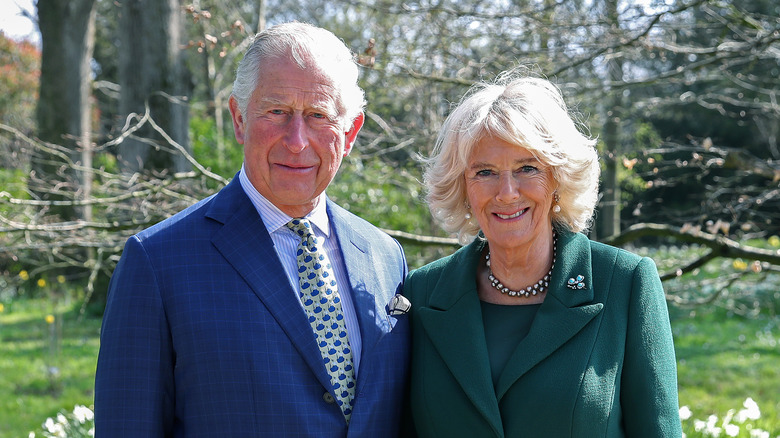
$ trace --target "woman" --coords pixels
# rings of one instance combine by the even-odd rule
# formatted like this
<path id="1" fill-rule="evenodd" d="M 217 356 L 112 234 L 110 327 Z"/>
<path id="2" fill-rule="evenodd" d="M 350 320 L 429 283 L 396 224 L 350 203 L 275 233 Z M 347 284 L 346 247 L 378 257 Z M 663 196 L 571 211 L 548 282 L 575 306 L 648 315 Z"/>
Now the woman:
<path id="1" fill-rule="evenodd" d="M 493 84 L 481 84 L 472 89 L 445 122 L 424 176 L 431 211 L 447 231 L 458 234 L 465 248 L 409 274 L 404 291 L 412 302 L 413 356 L 410 408 L 419 437 L 680 437 L 681 431 L 678 408 L 675 356 L 664 292 L 653 260 L 591 241 L 581 232 L 589 226 L 597 199 L 599 166 L 593 140 L 580 134 L 557 89 L 547 80 L 508 74 Z"/>

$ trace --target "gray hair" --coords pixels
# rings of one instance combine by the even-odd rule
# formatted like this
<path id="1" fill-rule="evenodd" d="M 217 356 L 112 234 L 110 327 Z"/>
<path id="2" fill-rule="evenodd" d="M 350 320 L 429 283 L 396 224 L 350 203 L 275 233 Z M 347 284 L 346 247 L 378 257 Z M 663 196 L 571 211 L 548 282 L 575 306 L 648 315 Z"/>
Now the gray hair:
<path id="1" fill-rule="evenodd" d="M 263 64 L 269 60 L 289 56 L 302 68 L 313 65 L 319 67 L 333 80 L 340 95 L 335 97 L 338 108 L 340 121 L 347 127 L 362 112 L 365 106 L 364 92 L 357 84 L 359 71 L 354 55 L 342 40 L 329 31 L 306 23 L 290 22 L 273 26 L 257 34 L 238 66 L 232 92 L 242 114 L 246 114 L 249 98 L 257 86 Z"/>
<path id="2" fill-rule="evenodd" d="M 551 214 L 555 229 L 579 232 L 590 227 L 598 195 L 599 166 L 595 140 L 579 132 L 577 118 L 568 109 L 558 88 L 547 80 L 513 70 L 502 74 L 493 83 L 481 82 L 471 88 L 444 122 L 431 157 L 427 160 L 424 179 L 429 207 L 434 217 L 446 231 L 456 234 L 463 245 L 472 240 L 479 233 L 479 223 L 465 218 L 468 209 L 464 175 L 471 153 L 482 138 L 495 137 L 528 150 L 543 164 L 550 167 L 557 187 L 561 212 Z"/>

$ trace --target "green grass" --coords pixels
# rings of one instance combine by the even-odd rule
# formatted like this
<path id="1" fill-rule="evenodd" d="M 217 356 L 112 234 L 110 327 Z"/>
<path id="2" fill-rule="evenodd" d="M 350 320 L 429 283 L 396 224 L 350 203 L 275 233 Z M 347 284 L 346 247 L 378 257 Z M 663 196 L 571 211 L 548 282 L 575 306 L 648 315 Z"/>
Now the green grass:
<path id="1" fill-rule="evenodd" d="M 97 356 L 100 318 L 93 315 L 78 321 L 79 302 L 64 303 L 55 308 L 45 299 L 23 299 L 5 303 L 0 318 L 0 438 L 26 438 L 31 430 L 40 433 L 41 422 L 63 410 L 71 411 L 76 404 L 91 406 L 93 398 L 93 381 Z M 748 396 L 758 403 L 762 416 L 754 425 L 770 432 L 772 438 L 780 435 L 780 316 L 747 318 L 714 308 L 699 309 L 695 312 L 673 308 L 671 314 L 679 366 L 680 404 L 690 408 L 694 416 L 685 424 L 688 437 L 703 436 L 693 431 L 693 419 L 705 420 L 712 414 L 717 415 L 720 423 L 729 410 L 739 411 Z M 60 324 L 48 324 L 44 318 L 49 314 L 55 314 Z M 50 377 L 47 369 L 55 365 L 59 370 L 57 377 Z M 743 424 L 740 437 L 750 436 Z"/>
<path id="2" fill-rule="evenodd" d="M 691 426 L 694 419 L 705 420 L 711 415 L 719 416 L 719 426 L 730 410 L 739 411 L 747 397 L 751 397 L 758 405 L 761 411 L 761 419 L 756 421 L 754 425 L 770 433 L 772 438 L 780 436 L 780 317 L 760 315 L 754 318 L 748 318 L 732 314 L 722 309 L 700 309 L 694 312 L 672 309 L 672 324 L 678 361 L 679 396 L 681 406 L 688 406 L 694 415 L 686 426 Z M 743 426 L 740 436 L 751 436 Z M 688 436 L 705 436 L 692 434 L 692 428 L 688 428 Z"/>
<path id="3" fill-rule="evenodd" d="M 99 342 L 100 318 L 92 316 L 78 321 L 79 302 L 64 303 L 55 307 L 47 299 L 17 300 L 3 303 L 3 310 L 0 314 L 0 438 L 26 438 L 31 430 L 39 432 L 43 421 L 63 410 L 71 411 L 76 404 L 92 406 L 95 367 Z M 55 316 L 54 323 L 50 324 L 45 320 L 47 315 Z"/>

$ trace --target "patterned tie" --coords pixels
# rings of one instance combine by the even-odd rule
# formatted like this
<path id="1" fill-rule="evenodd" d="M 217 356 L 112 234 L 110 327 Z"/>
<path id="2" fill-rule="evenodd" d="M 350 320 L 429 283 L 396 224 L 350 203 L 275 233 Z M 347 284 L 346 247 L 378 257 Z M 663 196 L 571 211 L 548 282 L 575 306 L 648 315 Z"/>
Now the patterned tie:
<path id="1" fill-rule="evenodd" d="M 306 219 L 294 219 L 285 225 L 300 236 L 302 240 L 298 246 L 296 256 L 299 268 L 298 269 L 301 301 L 316 336 L 325 367 L 329 373 L 332 385 L 335 391 L 337 401 L 348 423 L 351 416 L 355 388 L 353 360 L 334 272 L 325 253 L 317 244 L 310 222 Z"/>

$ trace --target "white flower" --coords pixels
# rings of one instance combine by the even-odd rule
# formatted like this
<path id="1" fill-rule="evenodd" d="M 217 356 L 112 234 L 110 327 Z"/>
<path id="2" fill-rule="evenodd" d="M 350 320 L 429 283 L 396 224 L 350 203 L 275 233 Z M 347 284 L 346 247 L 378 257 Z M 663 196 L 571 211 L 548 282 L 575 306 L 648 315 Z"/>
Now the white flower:
<path id="1" fill-rule="evenodd" d="M 73 415 L 80 424 L 82 424 L 88 421 L 92 421 L 94 417 L 94 414 L 92 410 L 82 405 L 76 405 L 73 411 Z"/>
<path id="2" fill-rule="evenodd" d="M 708 418 L 705 426 L 704 435 L 707 435 L 715 437 L 719 437 L 722 430 L 721 428 L 716 426 L 718 419 L 717 415 L 710 415 Z"/>
<path id="3" fill-rule="evenodd" d="M 35 432 L 31 431 L 30 433 L 29 431 L 28 438 L 35 438 Z"/>
<path id="4" fill-rule="evenodd" d="M 696 419 L 694 421 L 694 428 L 696 432 L 700 432 L 704 429 L 706 428 L 706 422 Z"/>
<path id="5" fill-rule="evenodd" d="M 67 419 L 62 414 L 58 414 L 57 417 L 58 422 L 56 422 L 50 417 L 44 422 L 43 426 L 48 433 L 53 437 L 66 437 L 65 425 L 67 425 Z"/>
<path id="6" fill-rule="evenodd" d="M 730 436 L 731 437 L 736 437 L 739 433 L 740 429 L 739 426 L 732 424 L 726 424 L 724 427 L 726 435 Z"/>
<path id="7" fill-rule="evenodd" d="M 750 433 L 750 437 L 753 438 L 770 438 L 770 433 L 761 429 L 752 429 Z"/>
<path id="8" fill-rule="evenodd" d="M 43 427 L 50 433 L 54 433 L 55 428 L 55 424 L 54 420 L 50 417 L 44 422 Z"/>
<path id="9" fill-rule="evenodd" d="M 722 426 L 725 426 L 731 423 L 732 418 L 734 417 L 735 412 L 732 408 L 731 410 L 729 410 L 723 420 Z"/>
<path id="10" fill-rule="evenodd" d="M 679 414 L 680 418 L 684 421 L 690 419 L 692 415 L 692 412 L 688 406 L 684 406 L 679 409 Z"/>
<path id="11" fill-rule="evenodd" d="M 748 420 L 755 420 L 760 419 L 761 415 L 759 407 L 755 401 L 752 398 L 748 397 L 743 404 L 744 409 L 740 410 L 736 415 L 735 421 L 742 423 Z"/>

